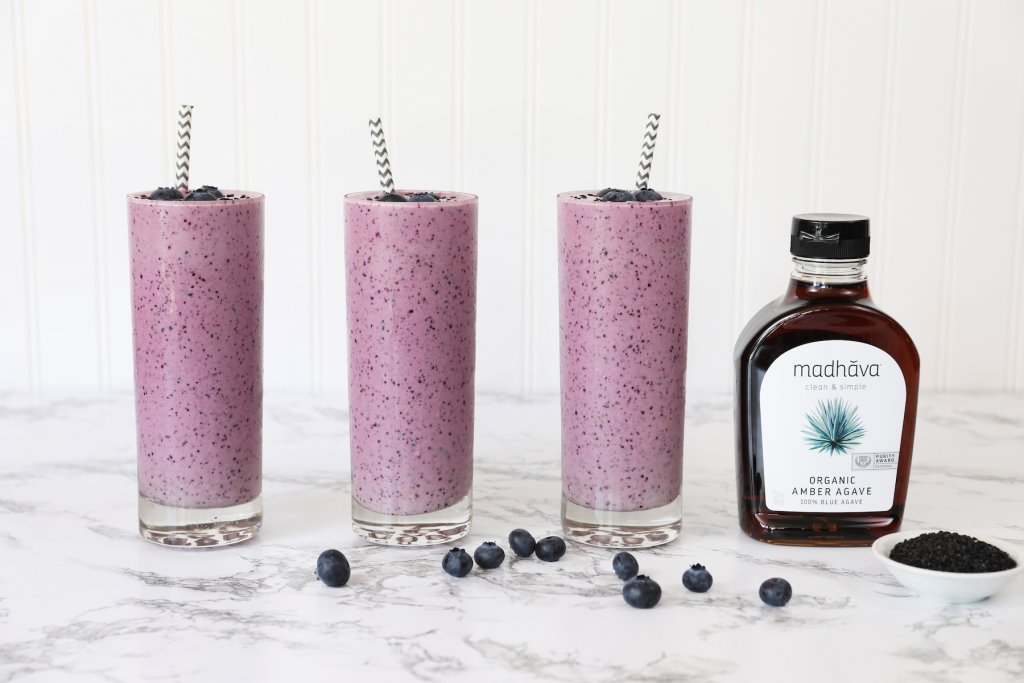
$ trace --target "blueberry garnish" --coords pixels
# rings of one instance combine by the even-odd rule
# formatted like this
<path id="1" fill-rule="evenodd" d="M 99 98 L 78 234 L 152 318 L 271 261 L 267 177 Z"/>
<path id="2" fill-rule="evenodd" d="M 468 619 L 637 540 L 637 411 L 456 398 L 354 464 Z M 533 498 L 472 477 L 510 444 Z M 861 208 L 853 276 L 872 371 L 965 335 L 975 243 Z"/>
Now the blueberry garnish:
<path id="1" fill-rule="evenodd" d="M 386 193 L 381 195 L 376 198 L 378 201 L 387 202 L 405 202 L 409 200 L 403 195 L 396 193 Z"/>
<path id="2" fill-rule="evenodd" d="M 152 200 L 181 200 L 182 196 L 176 188 L 168 187 L 159 187 L 148 195 L 148 198 Z"/>
<path id="3" fill-rule="evenodd" d="M 644 188 L 634 193 L 634 199 L 641 202 L 654 201 L 663 199 L 662 195 L 656 191 L 648 188 Z"/>
<path id="4" fill-rule="evenodd" d="M 690 591 L 701 593 L 706 592 L 712 586 L 713 580 L 712 576 L 704 566 L 700 564 L 694 564 L 690 568 L 686 569 L 682 576 L 682 584 Z"/>
<path id="5" fill-rule="evenodd" d="M 764 603 L 771 606 L 781 607 L 788 603 L 792 595 L 792 590 L 791 586 L 787 580 L 780 578 L 770 578 L 762 583 L 759 590 L 759 596 Z"/>
<path id="6" fill-rule="evenodd" d="M 185 195 L 183 199 L 185 201 L 214 201 L 219 198 L 212 193 L 201 189 L 197 190 L 194 190 Z"/>
<path id="7" fill-rule="evenodd" d="M 532 534 L 524 529 L 518 528 L 509 533 L 508 540 L 510 547 L 515 554 L 520 557 L 528 557 L 534 553 L 536 542 Z"/>
<path id="8" fill-rule="evenodd" d="M 604 195 L 599 197 L 599 201 L 612 202 L 624 202 L 634 200 L 634 194 L 624 190 L 612 189 L 604 193 Z"/>
<path id="9" fill-rule="evenodd" d="M 640 575 L 624 583 L 622 593 L 626 603 L 633 607 L 644 609 L 652 608 L 659 602 L 662 592 L 659 584 L 647 576 Z"/>
<path id="10" fill-rule="evenodd" d="M 483 569 L 491 569 L 499 567 L 504 560 L 505 556 L 504 550 L 499 546 L 493 542 L 488 541 L 480 545 L 475 551 L 473 557 L 477 565 Z"/>
<path id="11" fill-rule="evenodd" d="M 620 192 L 624 191 L 614 188 L 609 187 L 603 189 L 597 193 L 596 197 L 602 198 L 610 192 Z"/>
<path id="12" fill-rule="evenodd" d="M 453 548 L 443 557 L 442 566 L 445 572 L 454 577 L 463 577 L 469 574 L 473 566 L 473 560 L 465 550 L 460 548 Z"/>
<path id="13" fill-rule="evenodd" d="M 566 553 L 566 546 L 565 542 L 562 538 L 555 536 L 548 536 L 536 542 L 535 553 L 538 559 L 547 562 L 556 562 Z"/>
<path id="14" fill-rule="evenodd" d="M 215 186 L 203 185 L 199 190 L 213 195 L 214 197 L 219 199 L 224 197 L 224 194 Z"/>
<path id="15" fill-rule="evenodd" d="M 435 202 L 439 201 L 439 197 L 433 193 L 429 192 L 423 193 L 414 193 L 408 196 L 408 201 L 413 202 Z"/>
<path id="16" fill-rule="evenodd" d="M 346 558 L 339 550 L 330 549 L 322 552 L 318 558 L 316 566 L 316 576 L 326 585 L 332 587 L 344 586 L 350 578 L 351 571 L 350 566 Z"/>
<path id="17" fill-rule="evenodd" d="M 635 557 L 628 552 L 623 551 L 615 555 L 612 561 L 612 568 L 619 579 L 626 581 L 638 576 L 639 566 Z"/>

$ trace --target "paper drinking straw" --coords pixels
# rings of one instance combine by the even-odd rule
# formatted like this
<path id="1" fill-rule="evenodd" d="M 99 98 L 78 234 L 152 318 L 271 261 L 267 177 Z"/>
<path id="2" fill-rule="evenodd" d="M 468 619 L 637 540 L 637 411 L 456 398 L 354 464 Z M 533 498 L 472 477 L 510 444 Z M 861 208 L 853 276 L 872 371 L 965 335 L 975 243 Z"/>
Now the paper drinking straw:
<path id="1" fill-rule="evenodd" d="M 636 184 L 637 191 L 648 187 L 653 156 L 660 118 L 660 114 L 654 113 L 650 113 L 648 117 L 641 154 Z"/>
<path id="2" fill-rule="evenodd" d="M 182 104 L 178 112 L 178 132 L 176 166 L 176 188 L 183 193 L 188 191 L 192 118 L 192 105 Z"/>
<path id="3" fill-rule="evenodd" d="M 369 125 L 372 143 L 376 158 L 377 169 L 381 186 L 385 193 L 393 193 L 395 188 L 394 180 L 391 169 L 382 126 L 380 117 L 375 120 L 369 120 Z"/>

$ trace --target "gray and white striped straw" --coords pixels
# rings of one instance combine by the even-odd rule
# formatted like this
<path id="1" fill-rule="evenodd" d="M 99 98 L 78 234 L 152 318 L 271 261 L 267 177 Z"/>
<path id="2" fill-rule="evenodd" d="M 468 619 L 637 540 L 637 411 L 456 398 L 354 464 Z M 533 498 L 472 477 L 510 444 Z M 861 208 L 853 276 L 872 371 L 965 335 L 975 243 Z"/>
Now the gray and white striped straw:
<path id="1" fill-rule="evenodd" d="M 647 121 L 637 177 L 636 186 L 637 190 L 648 188 L 653 157 L 654 149 L 657 137 L 660 118 L 660 114 L 654 113 L 650 113 Z"/>
<path id="2" fill-rule="evenodd" d="M 178 130 L 176 164 L 176 186 L 179 191 L 187 192 L 189 180 L 192 118 L 192 105 L 182 104 L 178 112 Z"/>
<path id="3" fill-rule="evenodd" d="M 393 176 L 390 165 L 381 119 L 379 117 L 376 119 L 370 119 L 369 124 L 371 139 L 375 154 L 378 174 L 381 186 L 385 193 L 393 193 L 395 188 Z"/>

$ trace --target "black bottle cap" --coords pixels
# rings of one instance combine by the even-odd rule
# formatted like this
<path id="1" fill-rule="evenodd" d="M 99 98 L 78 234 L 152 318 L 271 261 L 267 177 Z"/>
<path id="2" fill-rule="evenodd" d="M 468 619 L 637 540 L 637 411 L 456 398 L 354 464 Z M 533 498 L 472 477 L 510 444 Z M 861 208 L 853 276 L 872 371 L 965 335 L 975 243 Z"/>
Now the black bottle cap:
<path id="1" fill-rule="evenodd" d="M 791 255 L 801 258 L 836 260 L 861 259 L 869 256 L 870 246 L 869 219 L 865 216 L 849 214 L 811 213 L 795 215 L 792 220 L 791 241 Z"/>

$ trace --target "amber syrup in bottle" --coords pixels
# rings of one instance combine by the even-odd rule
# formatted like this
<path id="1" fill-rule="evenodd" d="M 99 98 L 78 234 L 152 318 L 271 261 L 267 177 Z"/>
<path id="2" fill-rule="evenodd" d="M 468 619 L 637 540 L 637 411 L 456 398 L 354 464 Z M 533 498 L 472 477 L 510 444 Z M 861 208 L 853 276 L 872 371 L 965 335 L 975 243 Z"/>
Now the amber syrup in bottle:
<path id="1" fill-rule="evenodd" d="M 794 268 L 787 292 L 758 312 L 741 333 L 735 348 L 736 465 L 739 525 L 752 538 L 769 543 L 820 546 L 860 546 L 899 529 L 906 503 L 917 407 L 920 364 L 918 352 L 904 328 L 877 307 L 870 297 L 865 270 L 869 249 L 869 220 L 862 216 L 838 214 L 802 214 L 793 218 L 791 240 Z"/>

